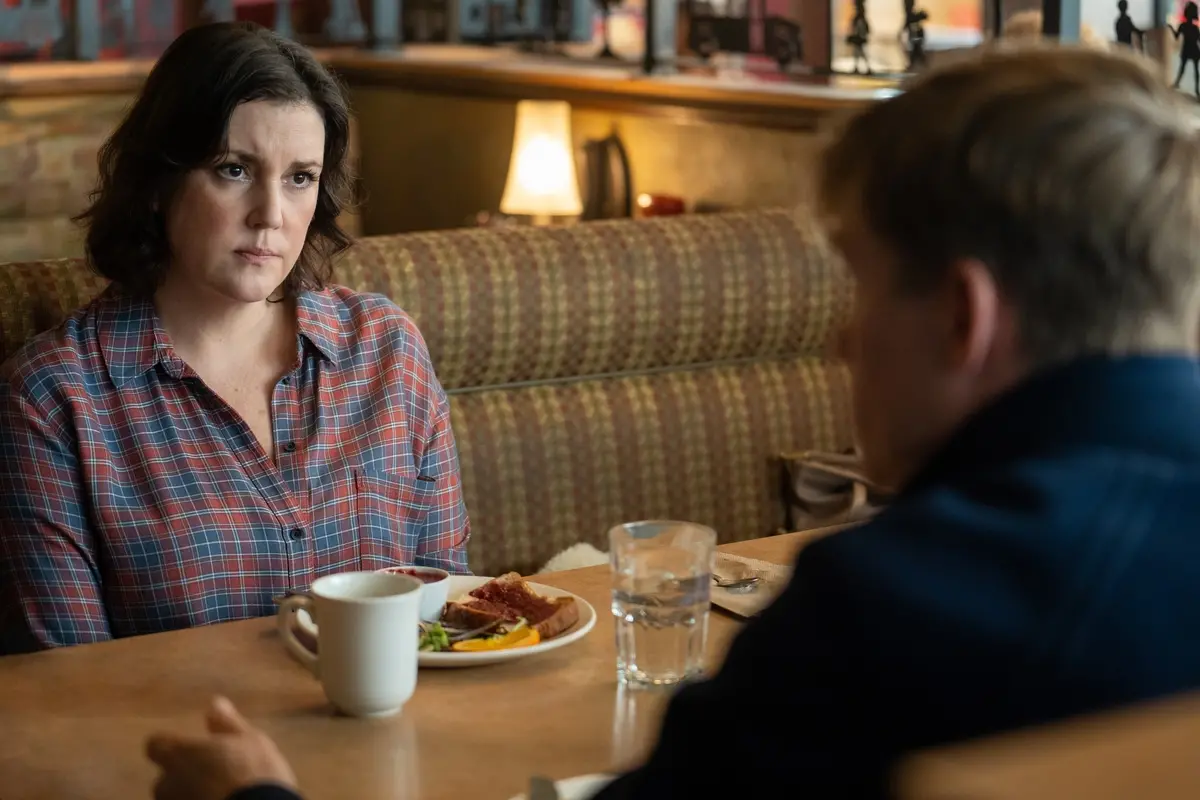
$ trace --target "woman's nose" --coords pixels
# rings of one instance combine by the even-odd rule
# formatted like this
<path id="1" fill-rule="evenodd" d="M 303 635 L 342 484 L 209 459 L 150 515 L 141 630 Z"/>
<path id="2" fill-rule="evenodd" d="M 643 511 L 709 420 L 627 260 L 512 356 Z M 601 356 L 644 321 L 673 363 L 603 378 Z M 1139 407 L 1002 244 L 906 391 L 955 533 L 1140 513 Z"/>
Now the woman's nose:
<path id="1" fill-rule="evenodd" d="M 282 226 L 282 198 L 280 197 L 281 189 L 271 186 L 264 186 L 256 194 L 249 218 L 249 224 L 256 229 L 276 229 Z"/>

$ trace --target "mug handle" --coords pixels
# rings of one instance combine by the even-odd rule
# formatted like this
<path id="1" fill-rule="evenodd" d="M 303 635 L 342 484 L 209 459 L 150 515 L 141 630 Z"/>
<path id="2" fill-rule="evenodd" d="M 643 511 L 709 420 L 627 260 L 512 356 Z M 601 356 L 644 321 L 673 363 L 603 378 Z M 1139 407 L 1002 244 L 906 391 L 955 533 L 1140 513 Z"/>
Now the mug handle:
<path id="1" fill-rule="evenodd" d="M 277 620 L 278 630 L 285 646 L 293 656 L 315 676 L 319 678 L 318 657 L 300 642 L 295 633 L 294 611 L 305 610 L 314 622 L 316 621 L 315 605 L 312 597 L 305 594 L 293 594 L 283 599 L 278 607 Z"/>

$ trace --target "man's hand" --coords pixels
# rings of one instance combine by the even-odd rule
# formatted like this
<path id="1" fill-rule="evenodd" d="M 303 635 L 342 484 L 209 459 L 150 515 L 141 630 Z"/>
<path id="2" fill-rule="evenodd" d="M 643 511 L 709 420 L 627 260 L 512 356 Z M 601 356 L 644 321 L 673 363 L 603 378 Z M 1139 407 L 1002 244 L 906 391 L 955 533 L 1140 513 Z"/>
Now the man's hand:
<path id="1" fill-rule="evenodd" d="M 154 788 L 154 800 L 225 800 L 237 790 L 260 784 L 275 784 L 294 790 L 296 786 L 296 778 L 289 765 L 270 738 L 243 718 L 228 699 L 216 697 L 207 715 L 207 725 L 210 736 L 194 738 L 163 734 L 152 736 L 147 742 L 147 756 L 161 768 L 161 774 Z"/>

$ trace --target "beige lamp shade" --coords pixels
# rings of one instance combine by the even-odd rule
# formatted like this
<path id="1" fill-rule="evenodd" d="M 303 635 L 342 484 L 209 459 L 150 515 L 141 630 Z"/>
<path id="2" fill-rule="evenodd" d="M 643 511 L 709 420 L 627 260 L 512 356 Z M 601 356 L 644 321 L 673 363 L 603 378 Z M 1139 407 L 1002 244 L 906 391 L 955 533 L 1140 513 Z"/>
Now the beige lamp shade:
<path id="1" fill-rule="evenodd" d="M 577 180 L 570 124 L 570 104 L 562 101 L 520 101 L 517 106 L 514 140 L 505 188 L 500 204 L 500 211 L 506 214 L 542 217 L 557 215 L 578 215 L 583 211 Z"/>

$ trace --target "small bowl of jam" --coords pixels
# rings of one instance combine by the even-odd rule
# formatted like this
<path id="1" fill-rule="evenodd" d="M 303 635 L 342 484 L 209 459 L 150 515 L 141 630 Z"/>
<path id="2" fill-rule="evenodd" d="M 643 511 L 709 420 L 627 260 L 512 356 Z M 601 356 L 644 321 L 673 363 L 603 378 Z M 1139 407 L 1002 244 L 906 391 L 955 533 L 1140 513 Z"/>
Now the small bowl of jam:
<path id="1" fill-rule="evenodd" d="M 417 566 L 391 566 L 377 571 L 381 572 L 405 575 L 415 578 L 422 583 L 419 603 L 421 620 L 430 622 L 437 621 L 441 618 L 447 599 L 450 573 L 445 570 L 433 567 Z"/>

